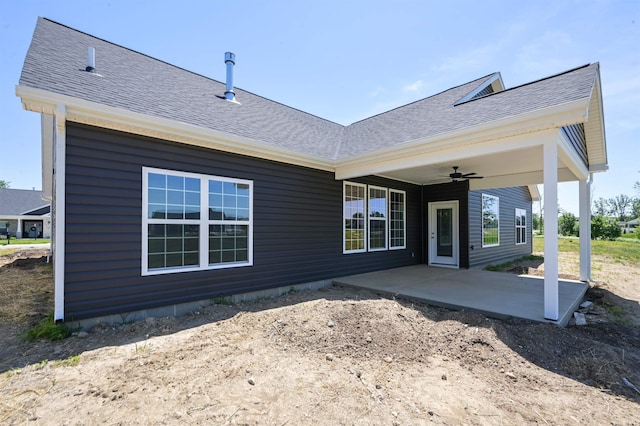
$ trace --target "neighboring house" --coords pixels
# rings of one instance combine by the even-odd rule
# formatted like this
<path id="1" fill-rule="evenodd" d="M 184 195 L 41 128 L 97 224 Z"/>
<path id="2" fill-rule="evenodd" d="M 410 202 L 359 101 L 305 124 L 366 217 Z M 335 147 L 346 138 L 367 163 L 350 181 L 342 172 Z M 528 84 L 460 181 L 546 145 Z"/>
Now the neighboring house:
<path id="1" fill-rule="evenodd" d="M 0 235 L 6 235 L 7 231 L 14 237 L 19 238 L 51 238 L 51 225 L 50 202 L 43 200 L 43 191 L 2 188 L 0 188 Z"/>
<path id="2" fill-rule="evenodd" d="M 531 200 L 537 198 L 536 183 L 545 185 L 545 317 L 557 320 L 558 279 L 556 194 L 558 181 L 580 181 L 580 209 L 588 208 L 591 174 L 607 167 L 598 63 L 587 65 L 507 90 L 498 72 L 345 127 L 232 86 L 234 54 L 226 53 L 227 85 L 45 19 L 39 18 L 16 91 L 25 109 L 42 114 L 44 196 L 53 201 L 54 229 L 55 319 L 80 319 L 166 307 L 167 314 L 182 306 L 213 297 L 330 280 L 341 276 L 417 264 L 465 267 L 531 253 Z M 581 224 L 581 277 L 589 279 L 589 236 L 584 220 Z M 474 172 L 485 179 L 449 178 L 454 165 L 464 174 Z"/>
<path id="3" fill-rule="evenodd" d="M 639 218 L 635 218 L 635 219 L 624 222 L 619 222 L 619 224 L 623 234 L 625 234 L 634 233 L 637 227 L 639 222 Z"/>

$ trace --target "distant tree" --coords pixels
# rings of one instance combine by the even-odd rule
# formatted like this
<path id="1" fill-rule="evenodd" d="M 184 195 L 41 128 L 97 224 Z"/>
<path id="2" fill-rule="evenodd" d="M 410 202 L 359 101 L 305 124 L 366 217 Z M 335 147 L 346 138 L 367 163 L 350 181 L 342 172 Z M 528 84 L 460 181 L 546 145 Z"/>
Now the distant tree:
<path id="1" fill-rule="evenodd" d="M 620 221 L 625 221 L 628 217 L 628 215 L 631 209 L 633 202 L 632 198 L 625 194 L 620 194 L 613 198 L 609 199 L 610 213 Z"/>
<path id="2" fill-rule="evenodd" d="M 631 210 L 631 214 L 632 218 L 636 218 L 640 217 L 640 197 L 635 197 L 637 198 L 633 198 L 632 203 Z"/>
<path id="3" fill-rule="evenodd" d="M 534 212 L 532 219 L 532 226 L 534 230 L 541 230 L 541 219 L 539 214 L 535 213 Z"/>
<path id="4" fill-rule="evenodd" d="M 9 188 L 10 186 L 10 182 L 5 180 L 0 180 L 0 188 Z"/>
<path id="5" fill-rule="evenodd" d="M 608 200 L 601 197 L 600 198 L 594 201 L 593 211 L 593 215 L 598 216 L 605 216 L 609 214 L 609 202 Z"/>
<path id="6" fill-rule="evenodd" d="M 573 236 L 577 235 L 578 225 L 578 219 L 573 213 L 567 212 L 563 212 L 558 220 L 558 234 L 565 236 Z"/>
<path id="7" fill-rule="evenodd" d="M 597 215 L 592 218 L 591 223 L 591 239 L 614 240 L 621 236 L 621 230 L 616 220 L 601 215 Z"/>

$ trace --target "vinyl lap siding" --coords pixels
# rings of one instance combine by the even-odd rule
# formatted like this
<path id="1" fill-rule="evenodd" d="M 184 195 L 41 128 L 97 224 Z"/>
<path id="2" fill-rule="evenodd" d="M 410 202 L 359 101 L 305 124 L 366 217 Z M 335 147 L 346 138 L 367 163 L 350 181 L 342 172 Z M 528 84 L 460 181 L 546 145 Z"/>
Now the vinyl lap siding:
<path id="1" fill-rule="evenodd" d="M 68 123 L 67 136 L 65 283 L 65 320 L 80 319 L 169 305 L 227 295 L 310 282 L 352 274 L 414 264 L 420 262 L 420 188 L 414 185 L 377 178 L 365 178 L 358 181 L 407 191 L 407 249 L 346 255 L 342 254 L 342 182 L 335 180 L 332 173 L 194 147 Z M 254 180 L 254 266 L 141 277 L 141 252 L 142 166 Z"/>
<path id="2" fill-rule="evenodd" d="M 589 165 L 588 160 L 586 141 L 584 126 L 581 122 L 580 124 L 576 124 L 562 127 L 561 130 L 566 139 L 574 150 L 577 153 L 587 167 Z"/>
<path id="3" fill-rule="evenodd" d="M 469 192 L 469 253 L 470 267 L 492 263 L 499 263 L 511 259 L 528 255 L 532 253 L 532 240 L 531 235 L 532 212 L 531 197 L 527 187 L 513 187 Z M 499 246 L 482 248 L 482 217 L 481 206 L 483 193 L 499 197 L 499 229 L 500 241 Z M 516 245 L 515 220 L 515 208 L 527 210 L 527 244 Z"/>

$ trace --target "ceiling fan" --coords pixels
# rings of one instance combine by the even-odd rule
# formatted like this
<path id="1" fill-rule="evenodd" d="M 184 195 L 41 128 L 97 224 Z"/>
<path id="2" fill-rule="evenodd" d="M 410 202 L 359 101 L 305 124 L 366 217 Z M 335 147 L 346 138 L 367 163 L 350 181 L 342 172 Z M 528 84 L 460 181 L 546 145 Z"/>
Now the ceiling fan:
<path id="1" fill-rule="evenodd" d="M 453 166 L 454 172 L 449 174 L 449 177 L 454 181 L 462 180 L 467 179 L 481 179 L 484 177 L 482 176 L 477 176 L 477 173 L 473 172 L 468 173 L 464 173 L 458 172 L 458 166 Z"/>

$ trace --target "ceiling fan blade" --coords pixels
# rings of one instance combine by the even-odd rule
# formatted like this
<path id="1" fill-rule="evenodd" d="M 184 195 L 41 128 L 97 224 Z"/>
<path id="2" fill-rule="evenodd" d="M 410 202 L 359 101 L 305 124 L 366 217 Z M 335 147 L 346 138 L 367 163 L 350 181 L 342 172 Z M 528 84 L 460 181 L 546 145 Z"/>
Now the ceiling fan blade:
<path id="1" fill-rule="evenodd" d="M 466 173 L 461 176 L 465 178 L 471 176 L 478 174 L 475 172 L 469 172 L 471 173 Z"/>
<path id="2" fill-rule="evenodd" d="M 466 176 L 465 179 L 482 179 L 485 177 L 481 176 Z"/>

